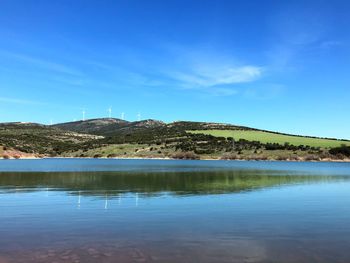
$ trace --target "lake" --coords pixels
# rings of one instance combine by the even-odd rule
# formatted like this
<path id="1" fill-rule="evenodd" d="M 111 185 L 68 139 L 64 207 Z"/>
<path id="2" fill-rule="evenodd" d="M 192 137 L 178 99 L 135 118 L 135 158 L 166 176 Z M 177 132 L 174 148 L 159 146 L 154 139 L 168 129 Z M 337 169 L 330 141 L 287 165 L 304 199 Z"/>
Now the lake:
<path id="1" fill-rule="evenodd" d="M 308 262 L 350 262 L 350 163 L 340 163 L 217 161 L 133 160 L 91 159 L 44 159 L 40 160 L 0 160 L 0 263 L 11 262 L 195 262 Z"/>

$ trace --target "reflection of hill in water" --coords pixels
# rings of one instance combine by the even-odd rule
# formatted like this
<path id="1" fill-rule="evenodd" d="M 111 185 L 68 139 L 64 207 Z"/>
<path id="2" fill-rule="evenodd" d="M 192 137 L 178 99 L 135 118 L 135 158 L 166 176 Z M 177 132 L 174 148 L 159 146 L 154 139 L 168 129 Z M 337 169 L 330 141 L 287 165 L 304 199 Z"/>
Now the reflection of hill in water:
<path id="1" fill-rule="evenodd" d="M 284 185 L 303 184 L 341 180 L 346 180 L 350 179 L 349 177 L 339 176 L 329 176 L 305 175 L 274 171 L 262 170 L 237 170 L 233 171 L 190 172 L 141 173 L 137 172 L 84 172 L 26 173 L 19 172 L 7 173 L 0 173 L 0 193 L 3 192 L 9 193 L 19 188 L 23 191 L 34 191 L 46 188 L 54 189 L 60 191 L 71 191 L 73 195 L 77 191 L 81 191 L 81 195 L 90 195 L 101 196 L 106 194 L 111 195 L 128 192 L 137 192 L 146 195 L 151 195 L 158 194 L 162 192 L 170 192 L 178 195 L 228 193 L 248 191 L 270 187 L 276 187 Z"/>

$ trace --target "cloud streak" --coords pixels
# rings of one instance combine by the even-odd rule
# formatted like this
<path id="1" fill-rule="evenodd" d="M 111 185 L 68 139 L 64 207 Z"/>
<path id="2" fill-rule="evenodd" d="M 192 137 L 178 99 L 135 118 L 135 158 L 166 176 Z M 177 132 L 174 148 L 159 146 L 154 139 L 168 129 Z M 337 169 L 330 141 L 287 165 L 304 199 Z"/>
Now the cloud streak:
<path id="1" fill-rule="evenodd" d="M 15 104 L 26 105 L 45 105 L 45 103 L 34 101 L 22 99 L 14 98 L 4 97 L 0 97 L 0 102 L 3 103 Z"/>
<path id="2" fill-rule="evenodd" d="M 62 64 L 43 59 L 26 55 L 21 53 L 16 53 L 5 51 L 0 51 L 0 55 L 11 59 L 37 67 L 51 71 L 67 74 L 75 76 L 80 76 L 84 75 L 80 71 Z"/>
<path id="3" fill-rule="evenodd" d="M 248 65 L 249 66 L 229 67 L 215 67 L 211 66 L 205 69 L 193 69 L 191 73 L 179 72 L 171 72 L 170 77 L 179 82 L 186 88 L 206 88 L 224 85 L 230 85 L 255 81 L 261 77 L 263 69 L 260 67 Z"/>
<path id="4" fill-rule="evenodd" d="M 164 51 L 163 58 L 159 63 L 163 66 L 158 68 L 159 75 L 163 76 L 179 88 L 184 89 L 192 89 L 200 91 L 206 91 L 220 88 L 226 92 L 217 92 L 223 94 L 232 95 L 238 93 L 235 91 L 230 92 L 229 89 L 235 90 L 239 84 L 253 82 L 258 80 L 264 75 L 265 67 L 249 62 L 240 60 L 225 52 L 221 52 L 206 45 L 194 46 L 183 46 L 169 43 L 160 49 Z"/>

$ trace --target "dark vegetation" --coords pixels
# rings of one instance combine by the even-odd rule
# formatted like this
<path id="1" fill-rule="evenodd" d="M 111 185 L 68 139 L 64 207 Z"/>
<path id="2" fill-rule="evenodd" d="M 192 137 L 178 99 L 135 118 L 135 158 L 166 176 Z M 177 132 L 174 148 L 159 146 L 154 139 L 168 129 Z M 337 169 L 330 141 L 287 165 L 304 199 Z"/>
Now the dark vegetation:
<path id="1" fill-rule="evenodd" d="M 58 155 L 66 151 L 77 149 L 83 144 L 95 141 L 96 136 L 78 134 L 73 132 L 65 131 L 48 126 L 30 123 L 4 123 L 0 125 L 0 144 L 8 148 L 13 148 L 20 151 L 28 153 L 36 153 L 43 154 Z"/>
<path id="2" fill-rule="evenodd" d="M 350 157 L 350 146 L 342 145 L 342 146 L 330 149 L 329 153 L 333 155 L 343 155 L 347 157 Z"/>

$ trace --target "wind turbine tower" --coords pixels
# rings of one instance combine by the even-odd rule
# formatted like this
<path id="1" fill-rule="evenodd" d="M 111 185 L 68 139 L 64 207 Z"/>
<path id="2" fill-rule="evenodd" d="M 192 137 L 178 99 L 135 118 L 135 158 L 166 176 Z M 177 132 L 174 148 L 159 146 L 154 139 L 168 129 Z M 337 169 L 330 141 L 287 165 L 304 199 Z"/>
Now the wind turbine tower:
<path id="1" fill-rule="evenodd" d="M 109 117 L 110 119 L 112 116 L 112 107 L 109 107 L 108 111 Z"/>
<path id="2" fill-rule="evenodd" d="M 125 117 L 125 113 L 123 111 L 121 114 L 121 118 L 123 121 Z"/>
<path id="3" fill-rule="evenodd" d="M 138 122 L 139 121 L 141 121 L 141 116 L 140 111 L 137 115 Z"/>
<path id="4" fill-rule="evenodd" d="M 83 116 L 82 120 L 85 121 L 85 112 L 86 114 L 85 109 L 83 109 L 82 112 L 82 118 Z"/>

